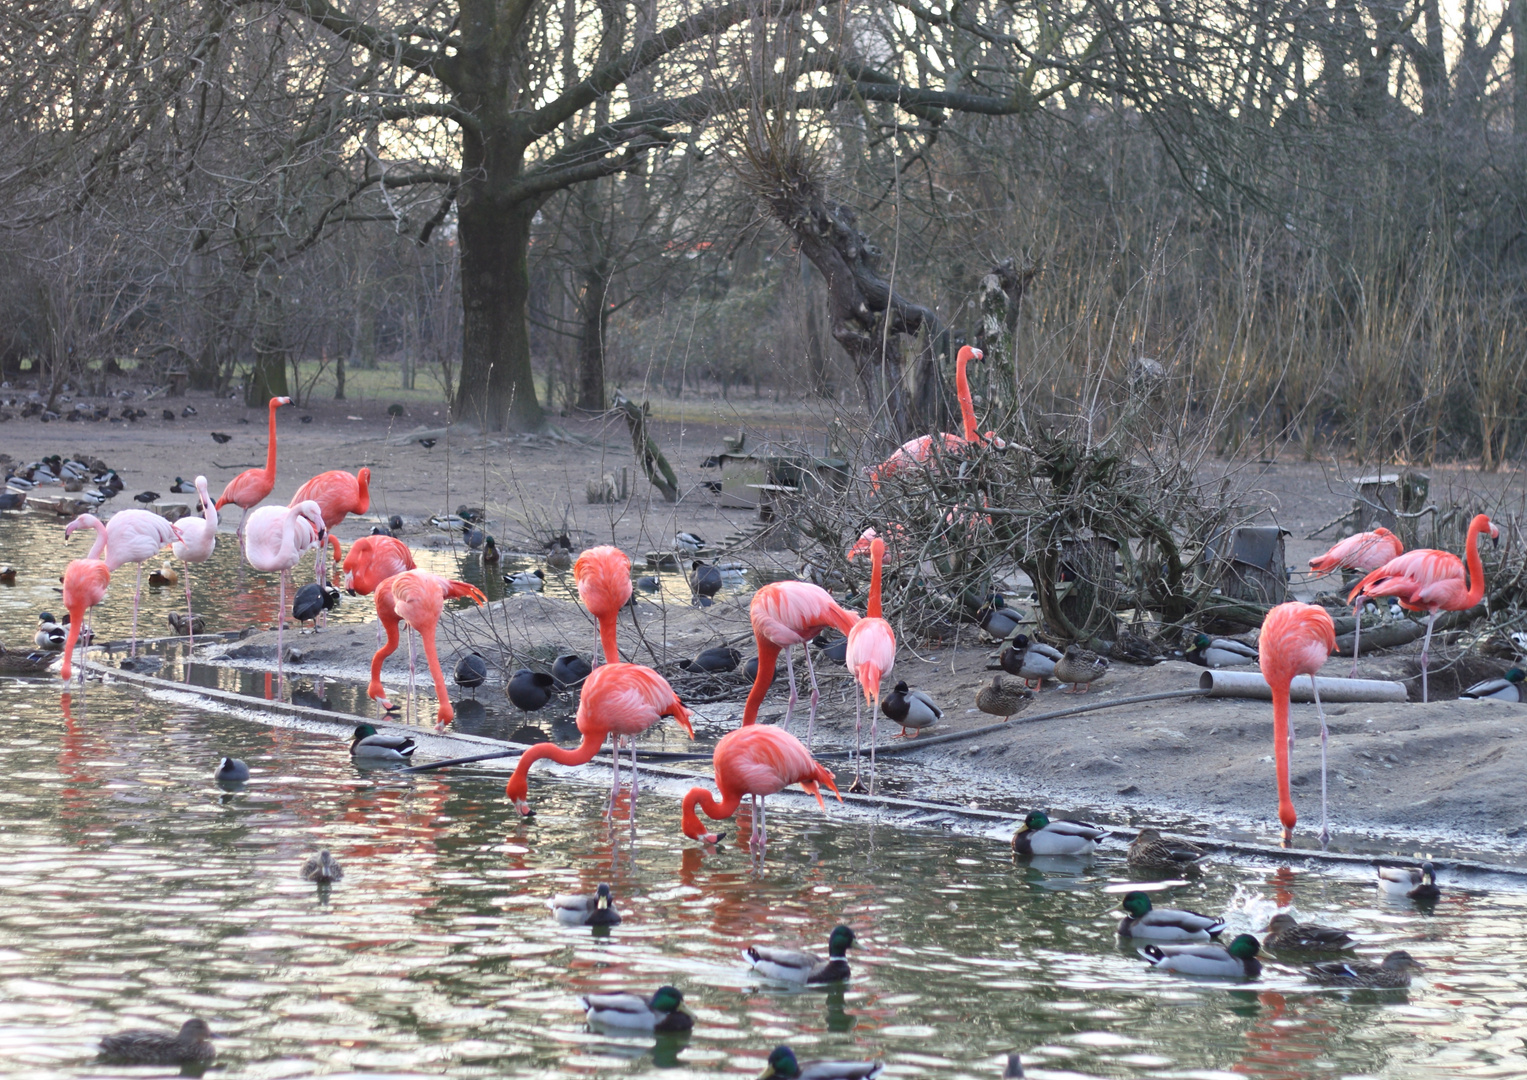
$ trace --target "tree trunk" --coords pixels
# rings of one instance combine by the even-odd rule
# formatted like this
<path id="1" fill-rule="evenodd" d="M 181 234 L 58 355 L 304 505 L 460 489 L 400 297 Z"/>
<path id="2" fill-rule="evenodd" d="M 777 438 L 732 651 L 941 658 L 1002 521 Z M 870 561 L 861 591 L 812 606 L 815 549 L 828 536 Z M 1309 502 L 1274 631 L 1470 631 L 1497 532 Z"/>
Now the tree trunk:
<path id="1" fill-rule="evenodd" d="M 283 342 L 282 308 L 279 296 L 266 279 L 268 271 L 261 269 L 255 276 L 255 325 L 253 345 L 255 361 L 246 385 L 245 401 L 248 408 L 264 407 L 271 397 L 290 396 L 288 387 L 286 353 Z"/>
<path id="2" fill-rule="evenodd" d="M 603 411 L 605 407 L 605 372 L 604 349 L 607 305 L 604 299 L 608 290 L 607 266 L 590 267 L 585 275 L 579 306 L 580 328 L 578 347 L 578 390 L 577 407 L 591 411 Z"/>
<path id="3" fill-rule="evenodd" d="M 528 252 L 534 205 L 524 203 L 506 208 L 493 205 L 488 197 L 476 192 L 459 203 L 458 235 L 461 246 L 461 285 L 463 301 L 462 366 L 452 411 L 457 418 L 477 424 L 484 430 L 537 430 L 544 424 L 532 373 L 526 308 L 530 287 Z"/>

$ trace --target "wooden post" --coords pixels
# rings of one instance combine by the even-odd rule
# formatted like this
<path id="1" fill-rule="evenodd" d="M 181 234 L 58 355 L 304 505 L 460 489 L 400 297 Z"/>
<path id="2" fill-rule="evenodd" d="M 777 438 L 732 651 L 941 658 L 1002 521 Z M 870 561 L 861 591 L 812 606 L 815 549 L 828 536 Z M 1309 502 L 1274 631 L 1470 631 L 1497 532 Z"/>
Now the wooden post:
<path id="1" fill-rule="evenodd" d="M 666 501 L 672 503 L 678 500 L 678 481 L 675 473 L 656 443 L 647 432 L 645 424 L 646 410 L 617 392 L 613 400 L 614 406 L 625 414 L 632 439 L 634 454 L 650 481 L 663 495 Z"/>

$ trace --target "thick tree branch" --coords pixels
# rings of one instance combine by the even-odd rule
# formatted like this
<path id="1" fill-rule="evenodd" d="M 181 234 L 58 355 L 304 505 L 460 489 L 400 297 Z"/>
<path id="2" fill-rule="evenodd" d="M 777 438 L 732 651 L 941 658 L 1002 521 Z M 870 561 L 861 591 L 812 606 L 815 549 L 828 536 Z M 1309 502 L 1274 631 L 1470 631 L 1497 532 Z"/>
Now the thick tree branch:
<path id="1" fill-rule="evenodd" d="M 338 8 L 327 0 L 280 0 L 287 9 L 302 15 L 346 41 L 353 42 L 374 53 L 395 60 L 412 69 L 429 73 L 449 83 L 450 69 L 454 67 L 450 58 L 441 53 L 406 42 L 397 32 L 379 29 Z"/>

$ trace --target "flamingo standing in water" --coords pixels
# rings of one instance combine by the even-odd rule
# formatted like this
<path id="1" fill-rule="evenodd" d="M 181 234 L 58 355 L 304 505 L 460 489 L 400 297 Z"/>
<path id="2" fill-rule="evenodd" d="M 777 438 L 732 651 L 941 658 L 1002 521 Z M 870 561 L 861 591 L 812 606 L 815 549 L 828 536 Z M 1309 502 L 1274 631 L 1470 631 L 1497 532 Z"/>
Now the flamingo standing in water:
<path id="1" fill-rule="evenodd" d="M 956 391 L 962 418 L 963 436 L 947 432 L 917 437 L 905 443 L 885 461 L 870 470 L 869 477 L 877 487 L 880 480 L 900 472 L 924 466 L 933 454 L 936 445 L 945 454 L 955 454 L 974 444 L 989 444 L 1000 449 L 1007 445 L 991 431 L 982 436 L 979 431 L 967 371 L 968 361 L 983 359 L 982 351 L 966 344 L 959 350 L 956 363 Z"/>
<path id="2" fill-rule="evenodd" d="M 1380 526 L 1371 531 L 1358 533 L 1343 539 L 1322 555 L 1308 561 L 1312 572 L 1323 575 L 1339 570 L 1361 571 L 1365 574 L 1377 569 L 1404 552 L 1403 543 L 1388 529 Z M 1351 674 L 1356 678 L 1360 644 L 1362 602 L 1354 606 L 1355 623 L 1353 660 Z"/>
<path id="3" fill-rule="evenodd" d="M 129 562 L 137 563 L 132 622 L 131 655 L 136 656 L 136 632 L 141 594 L 142 564 L 156 555 L 165 546 L 181 539 L 178 529 L 161 516 L 146 510 L 127 509 L 116 512 L 106 524 L 90 514 L 80 515 L 66 529 L 66 538 L 78 527 L 91 527 L 98 531 L 98 543 L 104 540 L 105 546 L 103 558 L 108 568 L 112 572 Z"/>
<path id="4" fill-rule="evenodd" d="M 214 552 L 218 525 L 218 516 L 209 494 L 206 477 L 196 476 L 195 486 L 203 513 L 201 518 L 189 517 L 182 520 L 177 524 L 182 539 L 172 544 L 172 551 L 186 566 L 187 633 L 190 649 L 194 649 L 194 638 L 190 564 L 194 562 L 200 563 L 208 560 Z"/>
<path id="5" fill-rule="evenodd" d="M 294 506 L 301 502 L 311 500 L 319 504 L 334 553 L 335 563 L 341 562 L 340 542 L 332 530 L 350 514 L 362 515 L 369 511 L 369 467 L 362 467 L 355 476 L 341 470 L 326 471 L 315 476 L 301 485 L 287 505 Z M 316 581 L 324 582 L 324 551 L 320 549 L 315 563 Z"/>
<path id="6" fill-rule="evenodd" d="M 107 542 L 105 528 L 98 528 L 94 544 L 86 557 L 73 560 L 66 566 L 63 578 L 63 603 L 69 614 L 69 624 L 63 655 L 61 676 L 66 685 L 72 674 L 72 655 L 77 641 L 87 628 L 85 624 L 87 612 L 100 604 L 105 598 L 110 581 L 111 572 L 103 558 Z M 99 521 L 90 515 L 83 515 L 70 523 L 65 530 L 65 540 L 78 528 L 90 525 L 100 526 Z M 84 680 L 83 665 L 79 676 L 82 684 Z"/>
<path id="7" fill-rule="evenodd" d="M 757 590 L 750 604 L 750 618 L 758 654 L 757 674 L 745 705 L 742 726 L 755 724 L 763 699 L 772 683 L 779 652 L 785 650 L 790 690 L 783 725 L 788 727 L 798 695 L 793 666 L 793 648 L 798 645 L 804 646 L 826 628 L 833 627 L 846 635 L 859 620 L 857 614 L 838 605 L 824 588 L 807 582 L 790 580 L 770 583 Z M 805 652 L 811 686 L 808 744 L 812 741 L 820 693 L 809 648 Z"/>
<path id="8" fill-rule="evenodd" d="M 342 566 L 344 588 L 353 595 L 372 595 L 386 578 L 417 568 L 410 550 L 403 541 L 390 535 L 371 534 L 356 540 L 344 558 Z M 379 620 L 377 630 L 378 646 L 384 641 L 383 625 Z"/>
<path id="9" fill-rule="evenodd" d="M 615 765 L 608 815 L 613 816 L 620 783 L 619 766 L 620 739 L 627 737 L 631 750 L 631 829 L 635 829 L 637 787 L 636 736 L 644 733 L 665 716 L 670 716 L 693 738 L 690 714 L 664 678 L 646 666 L 616 661 L 596 667 L 583 684 L 576 719 L 577 726 L 583 737 L 578 748 L 564 749 L 551 742 L 535 744 L 521 756 L 505 791 L 523 817 L 532 813 L 528 801 L 528 772 L 534 762 L 546 757 L 562 765 L 580 765 L 592 760 L 608 737 L 614 737 Z"/>
<path id="10" fill-rule="evenodd" d="M 1326 761 L 1328 733 L 1315 676 L 1336 646 L 1333 621 L 1323 607 L 1296 602 L 1288 602 L 1272 608 L 1265 617 L 1258 640 L 1259 666 L 1272 691 L 1274 718 L 1274 744 L 1280 820 L 1283 827 L 1283 843 L 1289 845 L 1297 818 L 1289 786 L 1289 757 L 1294 738 L 1290 720 L 1290 689 L 1293 678 L 1299 675 L 1309 675 L 1321 726 L 1322 796 L 1322 847 L 1328 843 L 1329 836 L 1326 817 Z"/>
<path id="11" fill-rule="evenodd" d="M 691 788 L 682 801 L 682 826 L 685 836 L 707 843 L 718 843 L 723 834 L 705 832 L 695 811 L 697 806 L 715 821 L 735 815 L 744 795 L 751 797 L 753 808 L 750 845 L 761 851 L 766 844 L 765 798 L 795 783 L 814 796 L 825 813 L 825 804 L 818 785 L 823 783 L 839 797 L 833 773 L 814 759 L 801 741 L 778 727 L 756 725 L 733 730 L 717 742 L 713 756 L 715 782 L 721 794 L 720 802 L 704 787 Z"/>
<path id="12" fill-rule="evenodd" d="M 260 572 L 279 572 L 278 641 L 277 645 L 278 683 L 284 683 L 284 624 L 287 613 L 285 602 L 289 573 L 307 550 L 324 545 L 326 532 L 321 510 L 316 502 L 306 501 L 291 507 L 261 506 L 247 516 L 245 554 L 250 565 Z"/>
<path id="13" fill-rule="evenodd" d="M 871 733 L 872 739 L 870 789 L 872 793 L 875 777 L 875 762 L 880 706 L 880 686 L 882 679 L 893 670 L 896 651 L 895 634 L 889 623 L 882 617 L 881 589 L 882 585 L 882 566 L 885 550 L 884 541 L 877 536 L 871 542 L 872 573 L 866 616 L 857 622 L 847 634 L 846 665 L 862 688 L 866 704 L 872 707 Z M 863 791 L 859 780 L 860 738 L 862 719 L 862 706 L 856 696 L 856 777 L 850 791 Z"/>
<path id="14" fill-rule="evenodd" d="M 605 663 L 620 662 L 616 634 L 618 614 L 632 597 L 631 560 L 619 549 L 607 544 L 587 549 L 578 556 L 574 568 L 576 586 L 583 603 L 598 622 L 602 648 Z"/>
<path id="15" fill-rule="evenodd" d="M 387 579 L 376 589 L 375 600 L 379 619 L 387 632 L 387 641 L 374 655 L 368 696 L 381 702 L 384 708 L 392 709 L 382 688 L 380 675 L 382 663 L 397 647 L 400 621 L 419 634 L 437 695 L 437 729 L 442 729 L 455 718 L 436 649 L 435 632 L 446 599 L 469 597 L 480 606 L 487 601 L 481 591 L 469 584 L 419 570 L 408 570 Z M 410 637 L 409 698 L 411 712 L 415 691 L 415 654 Z"/>
<path id="16" fill-rule="evenodd" d="M 263 469 L 250 469 L 241 473 L 226 485 L 214 508 L 220 511 L 230 503 L 239 506 L 243 512 L 236 533 L 242 553 L 244 549 L 245 526 L 249 511 L 270 495 L 275 483 L 277 443 L 276 434 L 276 410 L 280 407 L 291 403 L 290 397 L 272 397 L 268 404 L 269 419 L 266 463 Z"/>
<path id="17" fill-rule="evenodd" d="M 1449 552 L 1431 549 L 1415 549 L 1390 560 L 1364 577 L 1349 594 L 1349 603 L 1365 596 L 1392 596 L 1407 610 L 1428 612 L 1427 626 L 1420 659 L 1422 679 L 1423 703 L 1428 701 L 1428 671 L 1429 645 L 1435 620 L 1439 611 L 1465 611 L 1475 606 L 1483 600 L 1485 584 L 1482 561 L 1478 552 L 1478 537 L 1485 532 L 1498 544 L 1499 530 L 1486 514 L 1478 514 L 1470 522 L 1465 544 L 1467 564 Z"/>

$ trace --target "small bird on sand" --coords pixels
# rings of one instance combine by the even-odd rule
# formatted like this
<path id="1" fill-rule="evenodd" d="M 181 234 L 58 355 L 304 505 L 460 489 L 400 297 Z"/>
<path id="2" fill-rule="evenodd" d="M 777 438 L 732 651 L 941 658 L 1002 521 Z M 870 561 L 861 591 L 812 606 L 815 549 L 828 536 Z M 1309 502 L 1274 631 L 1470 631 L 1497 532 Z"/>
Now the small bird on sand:
<path id="1" fill-rule="evenodd" d="M 1005 721 L 1028 706 L 1034 699 L 1034 692 L 1022 686 L 1016 681 L 999 674 L 993 676 L 991 682 L 979 689 L 975 702 L 979 710 L 988 714 L 1002 717 Z"/>
<path id="2" fill-rule="evenodd" d="M 229 434 L 214 431 L 210 433 L 215 442 L 219 444 L 224 444 L 230 441 L 233 437 Z"/>
<path id="3" fill-rule="evenodd" d="M 145 505 L 155 502 L 161 497 L 159 493 L 154 491 L 143 491 L 133 496 L 134 500 Z"/>

